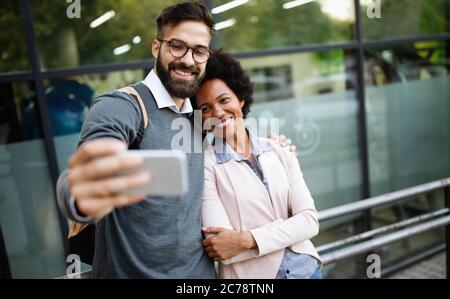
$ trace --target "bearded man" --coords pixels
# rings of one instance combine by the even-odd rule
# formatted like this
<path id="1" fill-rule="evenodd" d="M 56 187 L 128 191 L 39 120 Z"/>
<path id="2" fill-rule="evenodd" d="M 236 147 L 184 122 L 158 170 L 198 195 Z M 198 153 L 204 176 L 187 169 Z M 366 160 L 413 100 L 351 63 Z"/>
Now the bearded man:
<path id="1" fill-rule="evenodd" d="M 189 180 L 189 193 L 178 198 L 146 197 L 126 194 L 127 190 L 145 185 L 151 180 L 148 173 L 143 173 L 120 176 L 116 174 L 142 166 L 142 159 L 125 159 L 121 153 L 128 148 L 151 149 L 171 149 L 171 140 L 177 132 L 171 129 L 173 121 L 179 118 L 186 118 L 191 124 L 192 135 L 194 135 L 193 110 L 189 97 L 194 96 L 205 73 L 205 67 L 210 54 L 209 46 L 213 29 L 213 20 L 209 11 L 201 4 L 187 2 L 167 7 L 157 19 L 157 35 L 152 44 L 152 53 L 155 59 L 155 67 L 142 82 L 132 85 L 142 99 L 120 91 L 110 92 L 97 97 L 90 108 L 82 128 L 80 140 L 76 151 L 69 160 L 69 168 L 60 175 L 57 187 L 57 198 L 62 213 L 68 218 L 78 223 L 95 223 L 95 250 L 92 267 L 93 278 L 215 278 L 213 261 L 208 258 L 202 247 L 202 239 L 200 209 L 204 181 L 203 153 L 187 153 Z M 148 114 L 148 125 L 143 129 L 143 112 Z"/>

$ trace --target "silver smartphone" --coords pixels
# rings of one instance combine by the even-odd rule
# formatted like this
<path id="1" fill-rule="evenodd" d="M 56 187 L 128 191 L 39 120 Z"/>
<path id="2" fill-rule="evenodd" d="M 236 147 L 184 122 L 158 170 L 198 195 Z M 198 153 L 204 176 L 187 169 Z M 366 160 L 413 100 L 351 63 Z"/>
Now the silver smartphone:
<path id="1" fill-rule="evenodd" d="M 185 195 L 188 191 L 188 183 L 187 162 L 185 153 L 179 150 L 128 150 L 123 154 L 130 156 L 140 156 L 144 157 L 144 165 L 133 172 L 133 173 L 140 172 L 147 169 L 151 174 L 151 181 L 145 187 L 129 190 L 126 194 L 136 194 L 148 196 L 180 196 Z"/>

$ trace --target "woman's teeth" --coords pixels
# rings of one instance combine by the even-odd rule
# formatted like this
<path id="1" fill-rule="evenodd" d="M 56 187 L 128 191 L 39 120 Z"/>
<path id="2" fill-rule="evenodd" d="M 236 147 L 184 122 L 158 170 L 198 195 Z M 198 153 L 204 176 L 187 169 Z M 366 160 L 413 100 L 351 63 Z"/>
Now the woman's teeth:
<path id="1" fill-rule="evenodd" d="M 224 122 L 220 122 L 222 123 L 217 126 L 220 128 L 224 128 L 228 126 L 232 119 L 233 118 L 229 118 Z"/>

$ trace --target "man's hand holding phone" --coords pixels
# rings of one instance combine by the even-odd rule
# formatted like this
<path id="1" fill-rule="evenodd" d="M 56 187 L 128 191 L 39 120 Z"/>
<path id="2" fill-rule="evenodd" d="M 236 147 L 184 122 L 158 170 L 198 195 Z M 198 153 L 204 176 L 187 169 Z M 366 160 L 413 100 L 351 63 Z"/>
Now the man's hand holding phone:
<path id="1" fill-rule="evenodd" d="M 126 192 L 132 189 L 145 187 L 151 180 L 152 175 L 148 170 L 138 171 L 132 171 L 140 169 L 144 164 L 145 158 L 138 155 L 131 157 L 123 154 L 127 151 L 127 145 L 115 139 L 105 138 L 85 142 L 71 157 L 68 164 L 70 172 L 68 177 L 71 194 L 75 197 L 76 206 L 80 212 L 95 219 L 99 219 L 110 213 L 113 209 L 137 203 L 141 201 L 145 198 L 142 194 L 127 194 Z M 118 175 L 127 171 L 130 174 L 124 175 Z"/>

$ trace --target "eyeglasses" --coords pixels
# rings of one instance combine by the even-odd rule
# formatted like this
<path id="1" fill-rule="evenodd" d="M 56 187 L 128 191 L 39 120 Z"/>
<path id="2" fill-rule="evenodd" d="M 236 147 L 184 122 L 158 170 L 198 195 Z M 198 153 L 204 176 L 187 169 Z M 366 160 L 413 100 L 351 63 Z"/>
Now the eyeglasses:
<path id="1" fill-rule="evenodd" d="M 169 46 L 169 52 L 176 58 L 181 58 L 185 56 L 189 49 L 192 49 L 192 54 L 194 61 L 200 64 L 207 62 L 210 56 L 211 52 L 207 48 L 199 46 L 199 47 L 194 48 L 190 47 L 185 43 L 181 41 L 177 40 L 169 40 L 157 39 L 158 41 L 163 42 L 167 42 Z"/>

